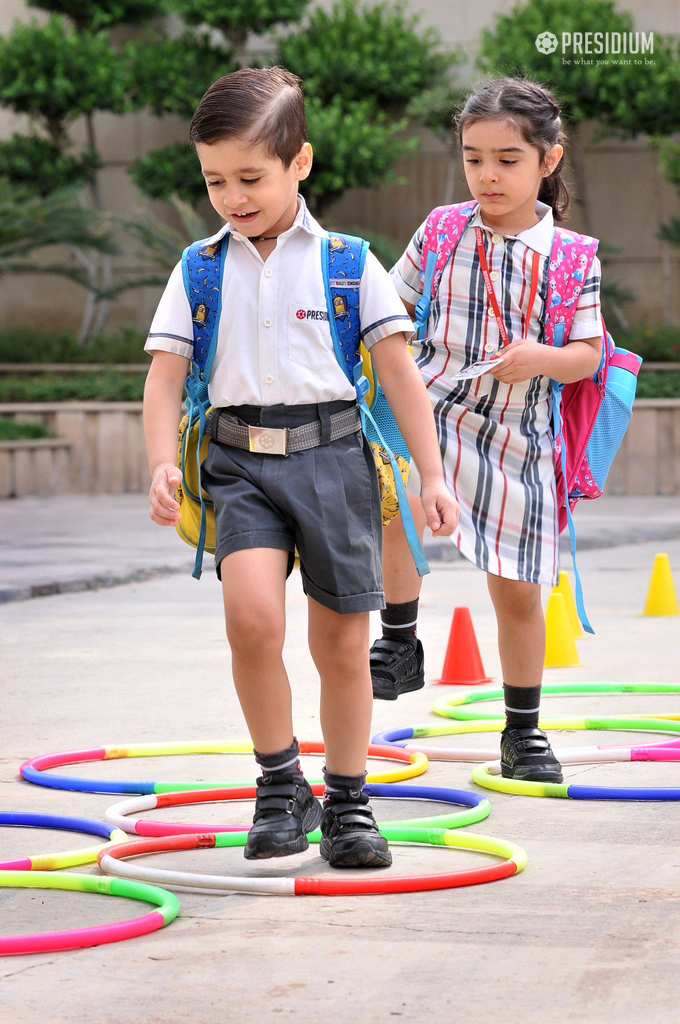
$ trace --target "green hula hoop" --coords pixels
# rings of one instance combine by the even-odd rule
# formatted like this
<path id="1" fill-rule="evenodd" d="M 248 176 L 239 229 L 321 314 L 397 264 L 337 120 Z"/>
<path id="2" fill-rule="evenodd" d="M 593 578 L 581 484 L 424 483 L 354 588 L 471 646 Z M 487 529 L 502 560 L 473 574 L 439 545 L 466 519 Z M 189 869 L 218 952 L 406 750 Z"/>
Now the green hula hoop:
<path id="1" fill-rule="evenodd" d="M 547 683 L 542 685 L 542 696 L 559 695 L 649 693 L 659 694 L 672 693 L 680 693 L 680 683 L 644 683 L 584 682 L 582 683 Z M 500 718 L 501 712 L 483 712 L 471 709 L 467 710 L 463 706 L 504 698 L 503 688 L 494 687 L 475 690 L 469 690 L 439 699 L 432 705 L 432 712 L 437 715 L 461 721 L 495 719 Z"/>

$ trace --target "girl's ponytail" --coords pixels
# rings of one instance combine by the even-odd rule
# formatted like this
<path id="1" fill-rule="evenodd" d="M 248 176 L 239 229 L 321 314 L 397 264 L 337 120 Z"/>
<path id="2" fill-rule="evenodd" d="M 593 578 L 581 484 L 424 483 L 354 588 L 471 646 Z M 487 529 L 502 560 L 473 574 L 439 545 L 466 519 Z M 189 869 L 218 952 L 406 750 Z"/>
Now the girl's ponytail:
<path id="1" fill-rule="evenodd" d="M 465 128 L 478 121 L 502 118 L 515 124 L 526 142 L 538 149 L 542 164 L 548 151 L 556 144 L 563 144 L 566 140 L 558 106 L 551 92 L 540 85 L 525 79 L 501 77 L 469 96 L 456 122 L 459 144 L 462 148 L 462 135 Z M 570 202 L 570 196 L 562 175 L 564 160 L 563 155 L 554 171 L 543 179 L 537 198 L 552 207 L 555 221 L 565 221 Z"/>

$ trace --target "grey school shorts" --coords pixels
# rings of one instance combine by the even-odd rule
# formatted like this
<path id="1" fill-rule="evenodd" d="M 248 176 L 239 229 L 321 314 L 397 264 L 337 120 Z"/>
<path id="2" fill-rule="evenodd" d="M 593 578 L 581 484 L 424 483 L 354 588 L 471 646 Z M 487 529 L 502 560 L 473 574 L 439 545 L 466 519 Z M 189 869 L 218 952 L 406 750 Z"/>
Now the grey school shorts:
<path id="1" fill-rule="evenodd" d="M 202 471 L 203 485 L 214 504 L 216 527 L 215 567 L 219 578 L 221 560 L 234 551 L 257 547 L 275 548 L 289 551 L 288 574 L 292 571 L 297 546 L 304 592 L 319 603 L 341 614 L 385 608 L 382 580 L 382 515 L 377 476 L 370 447 L 359 430 L 325 445 L 286 456 L 256 453 L 211 440 Z M 275 427 L 298 426 L 349 407 L 352 402 L 339 401 L 315 405 L 257 407 L 249 406 L 228 407 L 228 411 L 250 425 Z"/>

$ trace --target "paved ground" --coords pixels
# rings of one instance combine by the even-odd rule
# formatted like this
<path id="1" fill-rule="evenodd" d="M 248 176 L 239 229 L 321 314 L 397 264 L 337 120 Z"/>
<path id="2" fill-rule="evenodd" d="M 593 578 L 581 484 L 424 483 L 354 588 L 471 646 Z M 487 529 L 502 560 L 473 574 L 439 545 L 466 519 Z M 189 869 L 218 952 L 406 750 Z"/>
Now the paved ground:
<path id="1" fill-rule="evenodd" d="M 296 1021 L 300 1024 L 379 1024 L 400 1018 L 416 1021 L 615 1024 L 675 1022 L 680 994 L 680 864 L 678 803 L 589 802 L 496 796 L 490 818 L 474 830 L 516 841 L 528 851 L 529 864 L 524 874 L 488 885 L 429 893 L 357 898 L 286 898 L 181 893 L 182 916 L 162 932 L 115 945 L 51 955 L 8 958 L 0 961 L 0 1021 L 36 1024 L 111 1024 L 139 1020 L 151 1024 Z M 209 571 L 199 584 L 185 572 L 124 586 L 12 601 L 2 607 L 3 747 L 0 762 L 0 807 L 101 818 L 115 796 L 52 791 L 17 780 L 21 760 L 44 752 L 131 742 L 244 738 L 245 728 L 232 688 L 217 582 Z M 147 525 L 139 499 L 78 499 L 79 510 L 55 502 L 16 502 L 0 505 L 3 585 L 31 587 L 49 581 L 122 577 L 127 572 L 186 566 L 192 556 L 172 534 Z M 680 539 L 658 540 L 583 551 L 581 562 L 588 609 L 598 634 L 578 642 L 583 667 L 545 672 L 548 680 L 679 681 L 680 619 L 644 619 L 640 614 L 655 551 L 667 550 L 680 589 Z M 435 560 L 423 592 L 421 625 L 429 680 L 441 671 L 453 605 L 470 605 L 487 672 L 498 676 L 495 628 L 483 577 L 465 562 Z M 94 895 L 0 888 L 2 933 L 89 925 L 141 913 L 138 904 Z M 70 773 L 108 778 L 251 780 L 256 772 L 250 756 L 124 759 L 75 767 Z M 317 680 L 305 646 L 306 615 L 298 575 L 290 580 L 287 661 L 294 686 L 297 729 L 300 739 L 319 739 Z M 209 850 L 154 858 L 156 866 L 228 874 L 328 874 L 316 851 L 283 862 L 252 867 L 235 851 Z M 678 535 L 678 499 L 609 499 L 608 518 L 625 542 L 652 528 L 657 538 Z M 554 713 L 677 712 L 680 702 L 674 696 L 550 697 Z M 569 767 L 566 778 L 597 783 L 680 785 L 673 763 Z M 449 691 L 429 684 L 423 691 L 374 708 L 374 729 L 432 721 L 431 701 Z M 483 862 L 482 856 L 444 849 L 395 848 L 394 873 L 441 871 Z M 3 857 L 71 849 L 90 840 L 51 831 L 0 829 Z M 246 823 L 249 805 L 213 805 L 162 816 L 208 823 Z M 469 788 L 470 765 L 434 762 L 418 783 Z M 558 734 L 555 745 L 626 742 L 623 733 Z M 382 800 L 374 802 L 383 821 L 437 808 Z M 581 539 L 603 528 L 581 516 Z M 465 737 L 464 744 L 489 746 L 489 737 Z M 320 759 L 307 758 L 308 775 L 319 774 Z M 426 743 L 461 743 L 452 737 Z"/>
<path id="2" fill-rule="evenodd" d="M 0 502 L 0 603 L 59 593 L 70 593 L 140 581 L 192 569 L 194 551 L 181 542 L 172 529 L 157 529 L 147 516 L 148 503 L 145 494 L 123 495 L 64 495 L 47 499 L 27 498 Z M 576 512 L 579 551 L 651 540 L 662 541 L 680 538 L 680 496 L 605 497 L 597 501 L 581 503 Z M 430 561 L 462 561 L 462 557 L 449 540 L 435 541 L 429 536 L 424 545 Z M 566 554 L 569 542 L 564 535 L 561 541 Z M 205 566 L 213 564 L 210 556 L 206 556 Z"/>

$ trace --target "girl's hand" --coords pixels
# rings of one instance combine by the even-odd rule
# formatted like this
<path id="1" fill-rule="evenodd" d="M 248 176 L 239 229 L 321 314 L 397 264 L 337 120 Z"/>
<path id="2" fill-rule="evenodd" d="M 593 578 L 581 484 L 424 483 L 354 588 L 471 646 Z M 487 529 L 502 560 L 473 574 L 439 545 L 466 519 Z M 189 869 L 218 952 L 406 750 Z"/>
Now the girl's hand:
<path id="1" fill-rule="evenodd" d="M 150 500 L 150 519 L 159 525 L 166 526 L 174 526 L 180 519 L 180 506 L 173 495 L 181 482 L 182 476 L 180 469 L 172 463 L 162 463 L 155 468 L 149 494 Z"/>
<path id="2" fill-rule="evenodd" d="M 442 477 L 428 482 L 423 481 L 421 491 L 421 502 L 427 518 L 427 524 L 435 536 L 450 536 L 456 528 L 460 515 L 460 507 L 458 503 L 449 491 Z"/>
<path id="3" fill-rule="evenodd" d="M 545 352 L 545 346 L 538 342 L 527 339 L 520 339 L 513 342 L 492 358 L 503 357 L 502 361 L 495 369 L 491 368 L 488 372 L 499 381 L 506 384 L 517 384 L 543 374 L 543 362 L 542 358 Z"/>

